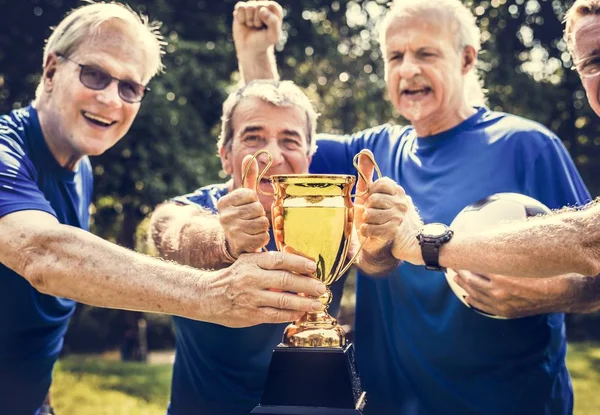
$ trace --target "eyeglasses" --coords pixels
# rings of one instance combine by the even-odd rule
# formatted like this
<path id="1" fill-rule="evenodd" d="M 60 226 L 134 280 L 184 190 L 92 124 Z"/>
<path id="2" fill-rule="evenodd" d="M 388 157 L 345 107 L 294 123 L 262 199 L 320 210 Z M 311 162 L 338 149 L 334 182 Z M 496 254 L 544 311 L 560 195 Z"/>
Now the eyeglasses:
<path id="1" fill-rule="evenodd" d="M 581 78 L 589 78 L 597 76 L 600 72 L 600 55 L 592 55 L 575 62 L 572 68 L 576 70 L 579 74 Z"/>
<path id="2" fill-rule="evenodd" d="M 132 81 L 117 79 L 105 71 L 93 66 L 85 65 L 79 63 L 61 54 L 58 54 L 59 57 L 74 63 L 80 67 L 79 81 L 86 87 L 93 90 L 104 90 L 115 79 L 118 83 L 118 92 L 121 99 L 126 102 L 131 103 L 136 103 L 141 102 L 147 92 L 150 91 L 150 88 Z"/>

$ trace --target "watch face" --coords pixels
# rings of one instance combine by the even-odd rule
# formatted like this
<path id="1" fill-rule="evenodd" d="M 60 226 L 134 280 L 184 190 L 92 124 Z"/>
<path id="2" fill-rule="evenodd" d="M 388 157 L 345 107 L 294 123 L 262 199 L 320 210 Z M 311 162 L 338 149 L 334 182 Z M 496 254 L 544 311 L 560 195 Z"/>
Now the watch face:
<path id="1" fill-rule="evenodd" d="M 444 235 L 447 231 L 447 226 L 443 224 L 437 223 L 432 223 L 424 226 L 421 233 L 425 236 L 430 237 L 438 237 Z"/>

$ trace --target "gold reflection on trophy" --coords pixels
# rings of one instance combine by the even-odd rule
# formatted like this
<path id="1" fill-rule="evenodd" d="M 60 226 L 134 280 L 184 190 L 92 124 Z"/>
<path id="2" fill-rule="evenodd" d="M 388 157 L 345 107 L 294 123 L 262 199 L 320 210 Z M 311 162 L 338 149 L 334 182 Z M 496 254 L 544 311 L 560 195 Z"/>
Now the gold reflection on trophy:
<path id="1" fill-rule="evenodd" d="M 343 275 L 355 260 L 366 240 L 361 245 L 354 257 L 345 265 L 352 234 L 354 211 L 351 192 L 356 178 L 351 175 L 283 174 L 270 176 L 274 192 L 274 200 L 272 208 L 272 224 L 276 246 L 279 251 L 297 254 L 316 261 L 317 269 L 313 275 L 329 288 L 319 299 L 325 307 L 321 312 L 308 312 L 300 319 L 285 328 L 282 344 L 293 347 L 343 347 L 346 343 L 345 331 L 327 311 L 332 296 L 329 286 Z M 379 169 L 370 152 L 360 152 L 354 159 L 354 165 L 358 168 L 357 162 L 360 155 L 364 154 L 371 159 L 380 178 Z M 269 162 L 257 179 L 259 182 L 270 166 Z M 272 158 L 266 150 L 261 150 L 254 154 L 254 158 L 263 153 Z"/>

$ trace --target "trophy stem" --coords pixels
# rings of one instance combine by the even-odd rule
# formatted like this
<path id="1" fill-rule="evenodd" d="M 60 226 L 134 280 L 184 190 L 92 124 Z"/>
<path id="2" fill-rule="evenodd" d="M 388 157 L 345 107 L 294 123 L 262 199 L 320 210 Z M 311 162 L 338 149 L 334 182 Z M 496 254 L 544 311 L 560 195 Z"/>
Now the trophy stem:
<path id="1" fill-rule="evenodd" d="M 326 292 L 318 298 L 324 306 L 324 310 L 315 312 L 308 312 L 301 318 L 295 322 L 287 326 L 284 332 L 282 343 L 287 346 L 294 347 L 344 347 L 346 343 L 345 332 L 337 323 L 336 319 L 330 316 L 327 310 L 332 298 L 331 292 L 328 288 Z"/>

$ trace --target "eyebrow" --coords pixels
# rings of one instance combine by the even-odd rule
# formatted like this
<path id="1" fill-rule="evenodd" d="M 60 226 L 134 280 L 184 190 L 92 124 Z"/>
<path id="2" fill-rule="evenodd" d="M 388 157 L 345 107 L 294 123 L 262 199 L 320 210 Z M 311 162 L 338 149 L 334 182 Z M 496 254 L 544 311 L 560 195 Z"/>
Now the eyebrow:
<path id="1" fill-rule="evenodd" d="M 248 133 L 256 132 L 260 132 L 264 131 L 264 128 L 260 126 L 247 126 L 241 131 L 240 135 L 242 136 Z M 295 137 L 297 138 L 301 138 L 301 134 L 297 131 L 288 129 L 283 130 L 278 133 L 282 134 Z"/>
<path id="2" fill-rule="evenodd" d="M 301 138 L 301 134 L 294 130 L 284 129 L 286 130 L 281 131 L 282 134 L 295 137 L 297 138 Z"/>
<path id="3" fill-rule="evenodd" d="M 92 62 L 88 63 L 81 63 L 81 65 L 97 69 L 106 73 L 112 77 L 121 81 L 128 82 L 142 86 L 146 86 L 147 85 L 141 83 L 134 80 L 130 77 L 129 76 L 122 78 L 118 78 L 112 75 L 111 71 L 105 68 L 100 64 L 95 62 Z"/>
<path id="4" fill-rule="evenodd" d="M 247 126 L 241 131 L 240 135 L 242 136 L 246 134 L 247 133 L 256 132 L 260 132 L 264 130 L 264 128 L 260 126 Z"/>

